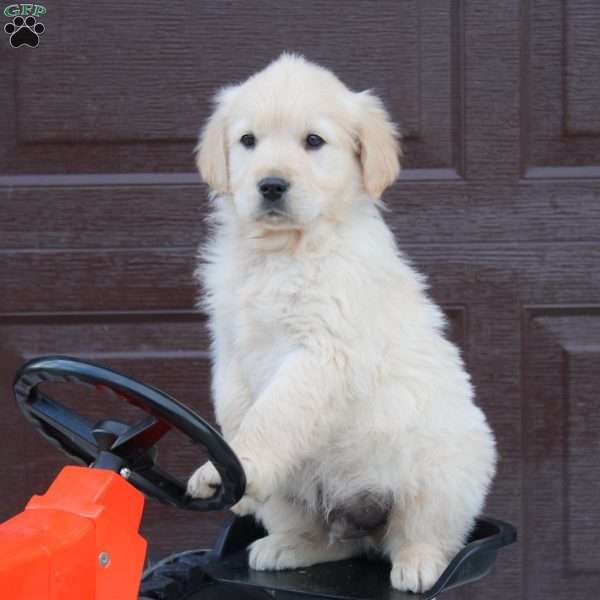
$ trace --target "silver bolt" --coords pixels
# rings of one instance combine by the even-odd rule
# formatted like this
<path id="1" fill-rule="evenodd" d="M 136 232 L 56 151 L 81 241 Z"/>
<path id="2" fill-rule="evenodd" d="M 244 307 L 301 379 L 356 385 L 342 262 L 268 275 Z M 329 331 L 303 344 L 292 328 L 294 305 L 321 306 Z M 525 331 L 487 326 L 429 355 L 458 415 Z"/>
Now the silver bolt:
<path id="1" fill-rule="evenodd" d="M 129 468 L 125 467 L 120 470 L 120 474 L 124 479 L 128 480 L 131 475 L 131 471 Z"/>
<path id="2" fill-rule="evenodd" d="M 101 566 L 105 568 L 106 567 L 110 564 L 110 556 L 108 552 L 101 552 L 98 557 L 99 562 Z"/>

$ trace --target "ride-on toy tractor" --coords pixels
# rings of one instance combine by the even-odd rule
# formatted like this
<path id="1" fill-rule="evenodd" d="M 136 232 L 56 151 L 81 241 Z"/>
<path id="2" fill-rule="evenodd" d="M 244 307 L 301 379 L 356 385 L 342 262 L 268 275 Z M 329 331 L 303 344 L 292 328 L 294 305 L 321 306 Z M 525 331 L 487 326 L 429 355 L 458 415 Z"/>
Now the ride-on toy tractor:
<path id="1" fill-rule="evenodd" d="M 145 496 L 188 510 L 218 510 L 235 504 L 244 494 L 245 478 L 240 462 L 222 437 L 195 413 L 161 391 L 103 367 L 66 357 L 46 357 L 29 361 L 17 372 L 14 394 L 21 410 L 42 435 L 87 467 L 65 466 L 44 495 L 32 497 L 24 511 L 0 526 L 0 599 L 5 600 L 237 600 L 252 599 L 307 600 L 311 598 L 403 600 L 432 599 L 445 590 L 476 580 L 489 573 L 499 548 L 515 541 L 516 533 L 512 525 L 488 518 L 479 518 L 466 546 L 457 554 L 431 590 L 423 594 L 402 593 L 389 587 L 389 563 L 377 557 L 363 557 L 289 571 L 259 572 L 248 568 L 246 547 L 266 533 L 251 517 L 235 517 L 224 527 L 213 550 L 193 550 L 170 556 L 142 574 L 147 542 L 138 533 Z M 215 496 L 206 500 L 188 498 L 184 484 L 156 464 L 156 443 L 171 429 L 178 430 L 207 450 L 223 481 Z M 108 418 L 94 424 L 38 389 L 43 382 L 81 383 L 109 391 L 146 412 L 148 417 L 132 425 Z"/>

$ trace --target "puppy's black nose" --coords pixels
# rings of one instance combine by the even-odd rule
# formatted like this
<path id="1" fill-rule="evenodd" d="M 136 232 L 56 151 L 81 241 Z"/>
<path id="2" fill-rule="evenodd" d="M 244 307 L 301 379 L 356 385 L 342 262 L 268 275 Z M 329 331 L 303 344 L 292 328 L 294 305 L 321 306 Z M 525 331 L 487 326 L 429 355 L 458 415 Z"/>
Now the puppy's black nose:
<path id="1" fill-rule="evenodd" d="M 285 180 L 279 177 L 267 177 L 262 179 L 258 183 L 258 187 L 263 198 L 266 200 L 274 202 L 280 200 L 289 187 L 289 183 Z"/>

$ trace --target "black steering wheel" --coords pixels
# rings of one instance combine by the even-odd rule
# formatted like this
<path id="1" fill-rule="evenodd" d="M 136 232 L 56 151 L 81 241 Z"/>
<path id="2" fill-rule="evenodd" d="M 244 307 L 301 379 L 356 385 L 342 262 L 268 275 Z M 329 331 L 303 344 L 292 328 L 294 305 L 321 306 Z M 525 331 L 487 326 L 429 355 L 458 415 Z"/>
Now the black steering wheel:
<path id="1" fill-rule="evenodd" d="M 244 472 L 238 458 L 219 433 L 195 413 L 174 399 L 159 390 L 101 366 L 67 357 L 51 356 L 33 359 L 22 366 L 16 375 L 14 387 L 17 402 L 24 415 L 40 430 L 41 434 L 72 457 L 88 465 L 117 471 L 142 492 L 167 504 L 194 510 L 218 510 L 235 504 L 243 495 L 246 483 Z M 206 499 L 192 499 L 186 493 L 186 485 L 154 464 L 157 452 L 155 445 L 173 427 L 207 449 L 211 461 L 221 476 L 222 484 L 213 497 Z M 146 412 L 148 417 L 133 425 L 109 419 L 93 424 L 83 417 L 40 391 L 37 386 L 45 382 L 58 382 L 84 384 L 109 391 Z"/>

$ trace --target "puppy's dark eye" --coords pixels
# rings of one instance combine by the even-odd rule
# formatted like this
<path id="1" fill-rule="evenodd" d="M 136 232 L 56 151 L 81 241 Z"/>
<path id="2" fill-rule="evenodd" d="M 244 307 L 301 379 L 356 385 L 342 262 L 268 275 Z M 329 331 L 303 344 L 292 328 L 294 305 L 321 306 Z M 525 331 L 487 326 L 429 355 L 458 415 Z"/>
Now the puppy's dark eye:
<path id="1" fill-rule="evenodd" d="M 317 149 L 324 145 L 325 141 L 318 135 L 313 133 L 307 135 L 305 142 L 307 149 Z"/>
<path id="2" fill-rule="evenodd" d="M 241 137 L 240 141 L 243 146 L 247 148 L 253 148 L 256 144 L 256 139 L 254 135 L 252 134 L 245 134 Z"/>

